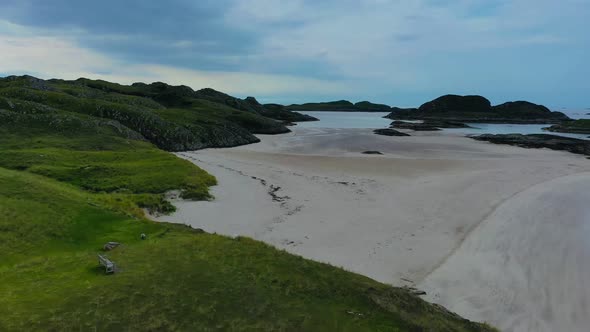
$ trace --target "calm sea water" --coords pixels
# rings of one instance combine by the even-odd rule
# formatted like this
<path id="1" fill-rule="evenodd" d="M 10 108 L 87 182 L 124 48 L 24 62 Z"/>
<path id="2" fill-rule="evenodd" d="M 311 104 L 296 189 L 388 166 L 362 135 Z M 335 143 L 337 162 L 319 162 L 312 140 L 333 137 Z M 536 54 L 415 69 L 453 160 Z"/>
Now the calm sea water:
<path id="1" fill-rule="evenodd" d="M 321 121 L 299 123 L 297 126 L 307 128 L 387 128 L 393 120 L 382 118 L 389 113 L 385 112 L 368 113 L 370 112 L 301 112 L 319 118 Z M 545 125 L 500 124 L 467 123 L 474 128 L 461 128 L 445 129 L 443 131 L 462 134 L 482 134 L 486 133 L 493 134 L 500 134 L 517 133 L 526 134 L 549 133 L 541 129 L 549 125 Z M 585 111 L 577 111 L 575 112 L 565 112 L 572 118 L 590 118 Z M 552 134 L 570 137 L 588 139 L 588 135 L 578 134 L 556 133 L 551 133 Z"/>

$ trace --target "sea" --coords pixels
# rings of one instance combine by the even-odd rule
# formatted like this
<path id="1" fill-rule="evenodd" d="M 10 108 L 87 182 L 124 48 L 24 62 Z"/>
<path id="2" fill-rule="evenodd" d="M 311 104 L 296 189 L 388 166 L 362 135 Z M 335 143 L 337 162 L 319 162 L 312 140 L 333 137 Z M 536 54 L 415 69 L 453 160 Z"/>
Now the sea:
<path id="1" fill-rule="evenodd" d="M 372 129 L 387 128 L 393 120 L 389 119 L 383 118 L 389 112 L 300 112 L 317 118 L 321 121 L 305 122 L 299 122 L 298 126 L 304 128 L 368 128 Z M 588 135 L 578 134 L 548 132 L 541 129 L 550 125 L 526 124 L 498 124 L 476 123 L 466 123 L 473 128 L 454 128 L 442 129 L 446 132 L 469 135 L 488 134 L 507 134 L 511 133 L 530 134 L 534 134 L 543 133 L 583 139 L 589 139 Z M 585 118 L 590 119 L 590 110 L 560 110 L 573 119 Z"/>

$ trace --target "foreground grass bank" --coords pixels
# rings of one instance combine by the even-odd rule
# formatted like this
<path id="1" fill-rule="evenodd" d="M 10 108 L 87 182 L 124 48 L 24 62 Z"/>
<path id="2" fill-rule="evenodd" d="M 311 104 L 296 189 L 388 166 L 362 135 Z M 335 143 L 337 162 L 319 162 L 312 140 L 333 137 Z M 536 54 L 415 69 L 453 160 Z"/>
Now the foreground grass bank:
<path id="1" fill-rule="evenodd" d="M 470 322 L 420 299 L 404 289 L 394 288 L 337 268 L 298 257 L 247 238 L 233 239 L 180 226 L 152 222 L 145 218 L 143 208 L 164 213 L 174 209 L 163 197 L 168 190 L 177 189 L 188 199 L 210 199 L 208 187 L 215 184 L 214 178 L 196 166 L 152 145 L 175 141 L 159 137 L 170 131 L 163 129 L 152 142 L 137 131 L 157 127 L 158 122 L 129 122 L 136 125 L 134 130 L 113 118 L 129 119 L 114 111 L 111 118 L 94 116 L 67 104 L 26 100 L 22 91 L 3 90 L 11 98 L 0 99 L 0 146 L 0 331 L 121 331 L 208 331 L 212 330 L 333 331 L 492 331 L 490 327 Z M 127 104 L 140 104 L 150 108 L 141 110 L 146 117 L 157 116 L 176 132 L 175 124 L 214 121 L 209 115 L 218 107 L 228 114 L 251 117 L 207 102 L 190 99 L 191 109 L 160 108 L 149 98 L 122 97 L 111 92 L 92 94 L 95 98 L 86 99 L 77 91 L 70 91 L 86 108 L 104 110 L 103 99 L 121 98 Z M 97 253 L 105 254 L 117 264 L 119 269 L 115 275 L 106 275 L 97 262 Z M 108 241 L 121 242 L 121 246 L 106 254 L 101 247 Z M 190 141 L 203 134 L 195 127 L 191 127 Z M 271 120 L 252 115 L 257 126 Z M 46 90 L 40 89 L 31 94 L 37 97 Z M 234 121 L 225 116 L 221 121 Z M 226 125 L 214 122 L 213 127 Z"/>
<path id="2" fill-rule="evenodd" d="M 233 239 L 204 233 L 177 225 L 159 224 L 139 218 L 130 217 L 129 208 L 114 205 L 101 194 L 88 193 L 73 186 L 34 174 L 0 168 L 0 226 L 2 230 L 0 276 L 0 331 L 36 330 L 182 330 L 189 331 L 219 329 L 224 330 L 274 330 L 423 331 L 485 331 L 490 329 L 464 320 L 438 307 L 428 304 L 404 290 L 383 285 L 364 277 L 280 251 L 256 241 L 244 238 Z M 107 276 L 96 262 L 96 254 L 106 241 L 120 241 L 122 246 L 106 254 L 119 265 L 120 272 Z M 140 233 L 147 233 L 147 240 L 140 240 Z"/>

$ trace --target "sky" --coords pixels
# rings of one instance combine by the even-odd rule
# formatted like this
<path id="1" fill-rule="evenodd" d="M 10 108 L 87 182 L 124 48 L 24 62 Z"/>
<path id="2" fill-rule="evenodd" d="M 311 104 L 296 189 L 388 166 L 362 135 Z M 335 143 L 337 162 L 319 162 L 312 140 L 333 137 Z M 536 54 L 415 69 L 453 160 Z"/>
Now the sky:
<path id="1" fill-rule="evenodd" d="M 42 78 L 74 79 L 84 77 L 124 83 L 161 81 L 172 84 L 184 84 L 196 89 L 211 87 L 239 97 L 254 96 L 263 102 L 293 103 L 347 99 L 353 101 L 367 100 L 403 107 L 415 106 L 444 94 L 478 94 L 486 96 L 495 104 L 511 100 L 527 100 L 556 108 L 589 108 L 590 101 L 590 0 L 247 0 L 178 0 L 156 1 L 134 0 L 0 0 L 0 76 L 28 74 Z"/>

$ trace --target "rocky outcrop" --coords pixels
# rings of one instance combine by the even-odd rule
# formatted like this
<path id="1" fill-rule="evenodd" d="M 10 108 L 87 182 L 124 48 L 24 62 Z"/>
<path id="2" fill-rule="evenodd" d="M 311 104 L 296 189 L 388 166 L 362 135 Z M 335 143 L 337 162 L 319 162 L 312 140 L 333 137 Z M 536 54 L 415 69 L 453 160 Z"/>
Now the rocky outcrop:
<path id="1" fill-rule="evenodd" d="M 297 122 L 319 121 L 320 120 L 312 116 L 293 111 L 290 111 L 285 108 L 285 106 L 277 104 L 265 104 L 261 113 L 261 115 L 268 117 L 286 122 L 286 123 Z"/>
<path id="2" fill-rule="evenodd" d="M 548 120 L 560 121 L 569 120 L 569 118 L 563 113 L 550 111 L 547 107 L 529 102 L 525 101 L 516 101 L 514 102 L 508 102 L 498 105 L 492 107 L 492 112 L 496 114 L 501 118 L 507 118 L 516 117 L 521 119 L 525 119 L 541 123 Z"/>
<path id="3" fill-rule="evenodd" d="M 485 135 L 471 136 L 474 140 L 486 141 L 497 144 L 504 144 L 517 146 L 527 148 L 547 148 L 555 150 L 563 150 L 578 154 L 590 155 L 590 141 L 586 140 L 559 136 L 546 134 L 531 134 L 527 135 L 519 134 L 483 134 Z"/>
<path id="4" fill-rule="evenodd" d="M 584 134 L 590 134 L 590 119 L 579 119 L 579 120 L 563 122 L 562 124 L 554 125 L 543 129 L 548 131 L 555 132 L 571 133 Z"/>
<path id="5" fill-rule="evenodd" d="M 88 130 L 88 126 L 101 130 L 113 130 L 128 138 L 147 140 L 164 150 L 173 151 L 193 150 L 211 147 L 229 147 L 253 143 L 260 141 L 253 134 L 272 134 L 285 133 L 291 131 L 281 122 L 254 112 L 245 111 L 222 104 L 196 98 L 198 94 L 188 86 L 172 86 L 159 82 L 150 84 L 138 83 L 128 86 L 97 80 L 79 79 L 74 81 L 58 80 L 41 80 L 25 76 L 19 77 L 14 76 L 0 80 L 0 107 L 8 110 L 1 116 L 21 124 L 42 122 L 60 131 L 73 133 L 80 129 Z M 206 88 L 200 95 L 208 94 L 213 99 L 224 100 L 228 103 L 235 101 L 239 107 L 256 104 L 255 100 L 242 101 L 238 103 L 237 98 Z"/>
<path id="6" fill-rule="evenodd" d="M 391 123 L 391 128 L 404 129 L 408 129 L 416 131 L 437 131 L 441 130 L 441 129 L 435 126 L 430 125 L 426 123 L 415 123 L 407 122 L 396 120 Z"/>
<path id="7" fill-rule="evenodd" d="M 368 101 L 362 101 L 354 104 L 355 108 L 360 111 L 365 112 L 389 112 L 391 111 L 391 107 L 387 105 L 381 104 L 372 103 Z"/>
<path id="8" fill-rule="evenodd" d="M 405 129 L 409 129 L 417 131 L 437 131 L 441 128 L 469 128 L 471 127 L 463 123 L 459 122 L 440 120 L 425 120 L 419 123 L 396 120 L 391 123 L 391 128 Z"/>
<path id="9" fill-rule="evenodd" d="M 511 123 L 534 124 L 558 123 L 569 119 L 566 115 L 560 112 L 553 112 L 544 106 L 524 101 L 509 102 L 496 106 L 492 106 L 489 100 L 481 96 L 474 95 L 470 96 L 449 95 L 445 95 L 423 104 L 417 109 L 395 109 L 385 118 L 396 119 L 429 120 L 439 120 L 463 122 L 482 123 Z"/>
<path id="10" fill-rule="evenodd" d="M 488 112 L 491 110 L 491 104 L 489 100 L 481 96 L 475 95 L 462 96 L 458 95 L 445 95 L 425 103 L 418 108 L 421 113 L 431 114 L 454 113 Z"/>
<path id="11" fill-rule="evenodd" d="M 385 128 L 381 129 L 377 129 L 373 131 L 376 134 L 386 136 L 409 136 L 411 135 L 389 128 Z"/>

